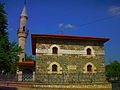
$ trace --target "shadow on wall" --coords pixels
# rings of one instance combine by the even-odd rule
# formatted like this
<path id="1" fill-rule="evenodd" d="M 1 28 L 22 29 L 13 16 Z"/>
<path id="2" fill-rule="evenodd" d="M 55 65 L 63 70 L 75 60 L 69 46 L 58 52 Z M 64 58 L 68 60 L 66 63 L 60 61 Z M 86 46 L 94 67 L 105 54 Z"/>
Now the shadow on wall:
<path id="1" fill-rule="evenodd" d="M 17 90 L 17 88 L 12 87 L 8 87 L 0 86 L 0 90 Z"/>

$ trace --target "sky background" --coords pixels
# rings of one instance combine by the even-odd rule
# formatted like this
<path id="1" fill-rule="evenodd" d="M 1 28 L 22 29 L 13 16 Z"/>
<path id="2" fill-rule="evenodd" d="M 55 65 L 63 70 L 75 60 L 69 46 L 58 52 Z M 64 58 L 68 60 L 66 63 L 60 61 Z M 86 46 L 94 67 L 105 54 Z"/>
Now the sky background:
<path id="1" fill-rule="evenodd" d="M 26 52 L 28 55 L 32 55 L 31 48 L 31 34 L 61 34 L 61 31 L 64 30 L 64 35 L 86 36 L 97 37 L 106 37 L 111 39 L 109 41 L 105 43 L 105 63 L 107 64 L 113 61 L 114 60 L 118 60 L 120 61 L 120 15 L 120 0 L 26 0 L 27 2 L 27 8 L 28 20 L 27 27 L 29 30 L 29 35 L 27 39 Z M 8 20 L 8 27 L 9 37 L 10 41 L 14 41 L 18 42 L 17 31 L 19 27 L 20 21 L 20 16 L 22 9 L 24 5 L 24 0 L 0 0 L 0 2 L 4 2 L 5 4 L 5 9 L 8 15 L 7 14 Z"/>

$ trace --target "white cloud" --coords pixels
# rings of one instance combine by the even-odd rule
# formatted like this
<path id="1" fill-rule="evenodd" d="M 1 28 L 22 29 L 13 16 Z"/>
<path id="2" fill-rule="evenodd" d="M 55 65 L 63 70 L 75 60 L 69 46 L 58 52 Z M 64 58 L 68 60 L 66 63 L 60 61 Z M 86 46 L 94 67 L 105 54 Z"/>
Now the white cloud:
<path id="1" fill-rule="evenodd" d="M 75 27 L 71 24 L 67 24 L 65 27 L 65 28 L 72 29 Z"/>
<path id="2" fill-rule="evenodd" d="M 108 10 L 111 12 L 115 15 L 120 15 L 120 6 L 113 6 Z"/>
<path id="3" fill-rule="evenodd" d="M 62 27 L 64 25 L 62 24 L 58 24 L 58 27 Z"/>

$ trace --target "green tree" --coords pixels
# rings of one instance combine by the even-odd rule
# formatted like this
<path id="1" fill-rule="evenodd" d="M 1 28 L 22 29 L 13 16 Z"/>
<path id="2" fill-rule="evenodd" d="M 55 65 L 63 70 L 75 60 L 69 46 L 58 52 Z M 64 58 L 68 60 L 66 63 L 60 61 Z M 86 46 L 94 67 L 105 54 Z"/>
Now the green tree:
<path id="1" fill-rule="evenodd" d="M 26 61 L 33 61 L 33 57 L 31 56 L 26 55 L 25 60 Z"/>
<path id="2" fill-rule="evenodd" d="M 4 4 L 2 3 L 0 3 L 0 35 L 5 36 L 7 36 L 7 30 L 6 32 L 7 29 L 7 24 L 8 26 L 7 21 L 6 15 L 7 15 L 5 11 L 4 10 Z M 1 40 L 1 36 L 0 38 Z"/>
<path id="3" fill-rule="evenodd" d="M 16 67 L 16 62 L 19 58 L 18 59 L 18 55 L 21 51 L 21 50 L 16 43 L 17 42 L 13 42 L 11 43 L 8 38 L 7 25 L 8 25 L 7 23 L 7 19 L 6 15 L 7 15 L 5 11 L 4 10 L 4 4 L 2 3 L 0 3 L 0 74 L 4 74 L 15 73 Z"/>
<path id="4" fill-rule="evenodd" d="M 107 77 L 109 81 L 116 81 L 120 80 L 120 63 L 117 61 L 113 61 L 111 64 L 107 65 L 106 66 Z"/>

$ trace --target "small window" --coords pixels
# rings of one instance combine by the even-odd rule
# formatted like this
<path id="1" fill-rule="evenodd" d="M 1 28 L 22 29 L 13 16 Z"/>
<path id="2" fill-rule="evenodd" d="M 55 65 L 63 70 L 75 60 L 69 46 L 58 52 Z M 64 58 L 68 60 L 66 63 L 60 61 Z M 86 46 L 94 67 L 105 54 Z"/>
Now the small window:
<path id="1" fill-rule="evenodd" d="M 22 58 L 22 61 L 24 61 L 24 58 Z"/>
<path id="2" fill-rule="evenodd" d="M 91 55 L 91 49 L 89 47 L 87 50 L 87 55 Z"/>
<path id="3" fill-rule="evenodd" d="M 23 26 L 23 31 L 25 31 L 25 26 Z"/>
<path id="4" fill-rule="evenodd" d="M 52 50 L 53 55 L 54 54 L 58 54 L 58 48 L 57 47 L 53 47 Z"/>
<path id="5" fill-rule="evenodd" d="M 53 65 L 52 66 L 52 70 L 53 72 L 57 72 L 57 65 L 55 64 Z"/>
<path id="6" fill-rule="evenodd" d="M 88 65 L 87 67 L 87 71 L 90 72 L 92 72 L 92 65 Z"/>

